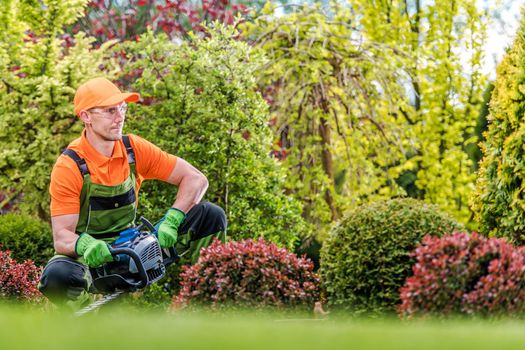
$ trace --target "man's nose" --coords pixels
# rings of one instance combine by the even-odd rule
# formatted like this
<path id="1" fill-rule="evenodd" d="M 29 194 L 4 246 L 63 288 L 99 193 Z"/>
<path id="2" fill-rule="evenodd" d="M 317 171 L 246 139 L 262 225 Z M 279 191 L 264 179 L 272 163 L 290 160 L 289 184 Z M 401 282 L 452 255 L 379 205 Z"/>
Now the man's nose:
<path id="1" fill-rule="evenodd" d="M 117 109 L 114 115 L 114 120 L 121 120 L 125 119 L 125 112 L 121 111 L 121 109 L 117 108 Z"/>

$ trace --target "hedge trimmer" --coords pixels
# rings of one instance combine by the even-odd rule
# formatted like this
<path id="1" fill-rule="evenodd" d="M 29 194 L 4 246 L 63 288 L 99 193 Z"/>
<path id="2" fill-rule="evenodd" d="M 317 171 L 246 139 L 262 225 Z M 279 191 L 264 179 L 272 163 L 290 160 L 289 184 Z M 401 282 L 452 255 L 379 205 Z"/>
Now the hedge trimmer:
<path id="1" fill-rule="evenodd" d="M 179 256 L 174 247 L 167 249 L 161 249 L 157 239 L 157 230 L 149 221 L 141 216 L 142 223 L 137 227 L 128 229 L 120 233 L 119 237 L 110 245 L 110 251 L 115 261 L 107 263 L 98 268 L 89 268 L 93 279 L 93 288 L 95 293 L 104 294 L 102 298 L 94 302 L 75 313 L 76 316 L 82 316 L 117 298 L 124 293 L 134 292 L 160 280 L 165 275 L 167 266 L 178 260 Z"/>

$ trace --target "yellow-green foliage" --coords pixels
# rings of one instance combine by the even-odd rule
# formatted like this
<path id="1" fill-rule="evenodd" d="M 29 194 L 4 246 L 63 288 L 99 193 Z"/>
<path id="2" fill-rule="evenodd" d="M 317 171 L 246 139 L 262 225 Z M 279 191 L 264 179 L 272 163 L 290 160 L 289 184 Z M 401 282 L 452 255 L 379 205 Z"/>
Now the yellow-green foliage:
<path id="1" fill-rule="evenodd" d="M 253 24 L 247 23 L 244 32 L 246 37 L 253 39 L 257 45 L 266 51 L 270 60 L 267 67 L 256 73 L 262 87 L 271 85 L 275 92 L 271 95 L 273 116 L 277 119 L 276 129 L 285 132 L 285 145 L 288 155 L 284 162 L 290 173 L 287 184 L 292 191 L 305 205 L 305 217 L 323 228 L 338 217 L 347 207 L 368 199 L 403 193 L 394 180 L 398 172 L 388 170 L 403 158 L 402 149 L 408 146 L 400 135 L 403 118 L 397 119 L 396 115 L 401 115 L 399 108 L 410 108 L 402 98 L 402 86 L 389 83 L 396 81 L 399 62 L 392 48 L 379 44 L 365 43 L 359 38 L 354 26 L 358 18 L 347 8 L 335 4 L 332 8 L 333 18 L 323 12 L 319 5 L 305 6 L 296 12 L 277 18 L 273 17 L 273 7 L 267 3 L 264 15 L 257 18 Z"/>
<path id="2" fill-rule="evenodd" d="M 473 203 L 477 218 L 481 224 L 481 231 L 490 235 L 503 236 L 510 238 L 515 244 L 525 244 L 525 238 L 525 115 L 525 19 L 522 19 L 515 41 L 500 64 L 497 69 L 497 77 L 490 104 L 486 140 L 482 145 L 483 157 L 479 171 L 476 194 Z"/>
<path id="3" fill-rule="evenodd" d="M 318 5 L 301 7 L 297 12 L 275 17 L 270 3 L 265 10 L 265 14 L 246 26 L 246 36 L 266 51 L 270 59 L 267 68 L 257 73 L 262 87 L 270 85 L 274 88 L 272 111 L 277 121 L 276 129 L 282 131 L 288 153 L 285 163 L 290 172 L 288 185 L 295 195 L 305 203 L 305 217 L 324 228 L 345 210 L 367 201 L 406 194 L 433 203 L 466 223 L 472 215 L 466 203 L 474 187 L 475 176 L 471 171 L 472 163 L 464 148 L 476 142 L 473 134 L 485 79 L 480 73 L 485 32 L 482 15 L 477 9 L 475 0 L 441 1 L 385 1 L 353 0 L 345 3 L 335 2 L 324 8 Z"/>
<path id="4" fill-rule="evenodd" d="M 105 74 L 101 67 L 107 71 L 111 66 L 111 62 L 103 59 L 107 44 L 97 51 L 90 48 L 92 40 L 79 33 L 74 37 L 75 45 L 68 48 L 61 38 L 64 26 L 72 23 L 82 12 L 88 0 L 48 0 L 46 1 L 0 1 L 0 186 L 1 191 L 13 197 L 23 193 L 22 209 L 45 218 L 48 214 L 49 197 L 47 192 L 50 172 L 54 162 L 61 151 L 81 130 L 81 124 L 74 115 L 72 101 L 76 87 L 85 80 L 91 77 Z"/>

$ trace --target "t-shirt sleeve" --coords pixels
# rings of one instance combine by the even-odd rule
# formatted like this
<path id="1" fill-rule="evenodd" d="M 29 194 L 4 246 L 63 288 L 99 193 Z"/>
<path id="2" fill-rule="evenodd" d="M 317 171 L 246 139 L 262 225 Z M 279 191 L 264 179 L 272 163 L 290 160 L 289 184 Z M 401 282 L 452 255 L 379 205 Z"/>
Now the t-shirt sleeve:
<path id="1" fill-rule="evenodd" d="M 170 175 L 174 168 L 177 160 L 177 157 L 166 152 L 150 142 L 136 135 L 130 135 L 131 144 L 136 156 L 136 170 L 139 175 L 145 179 L 156 179 L 166 181 Z"/>
<path id="2" fill-rule="evenodd" d="M 51 200 L 50 210 L 51 212 L 51 216 L 56 216 L 70 214 L 78 214 L 80 211 L 80 196 L 83 184 L 83 178 L 75 162 L 67 156 L 61 155 L 56 162 L 51 174 L 50 185 L 49 189 Z"/>

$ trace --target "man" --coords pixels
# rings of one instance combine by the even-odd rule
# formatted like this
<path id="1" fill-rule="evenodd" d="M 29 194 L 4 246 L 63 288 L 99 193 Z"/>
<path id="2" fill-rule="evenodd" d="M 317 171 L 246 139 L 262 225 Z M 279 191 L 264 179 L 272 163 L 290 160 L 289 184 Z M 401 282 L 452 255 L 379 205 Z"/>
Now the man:
<path id="1" fill-rule="evenodd" d="M 122 93 L 115 85 L 105 78 L 97 78 L 88 81 L 79 87 L 74 98 L 74 111 L 85 126 L 80 138 L 73 141 L 55 163 L 51 176 L 50 188 L 51 202 L 51 221 L 56 255 L 45 266 L 38 289 L 54 303 L 66 302 L 76 308 L 89 299 L 88 291 L 91 286 L 89 267 L 97 267 L 113 260 L 107 245 L 117 238 L 120 232 L 135 225 L 138 193 L 142 181 L 148 179 L 159 179 L 178 186 L 177 196 L 158 226 L 158 240 L 163 249 L 176 245 L 178 251 L 187 250 L 192 262 L 196 261 L 200 249 L 210 243 L 213 237 L 224 238 L 227 223 L 224 211 L 219 207 L 210 203 L 200 202 L 208 186 L 208 181 L 201 172 L 184 160 L 161 150 L 149 142 L 135 135 L 123 135 L 122 131 L 128 103 L 138 101 L 140 97 L 138 93 Z"/>

